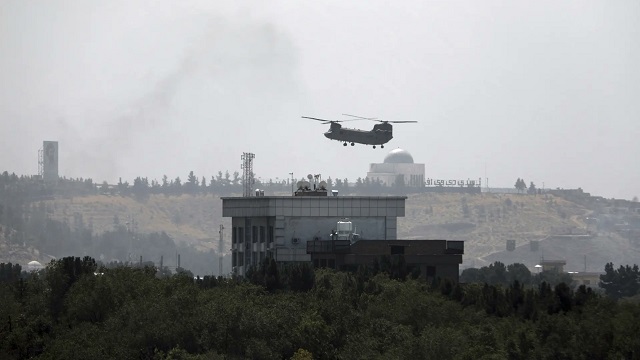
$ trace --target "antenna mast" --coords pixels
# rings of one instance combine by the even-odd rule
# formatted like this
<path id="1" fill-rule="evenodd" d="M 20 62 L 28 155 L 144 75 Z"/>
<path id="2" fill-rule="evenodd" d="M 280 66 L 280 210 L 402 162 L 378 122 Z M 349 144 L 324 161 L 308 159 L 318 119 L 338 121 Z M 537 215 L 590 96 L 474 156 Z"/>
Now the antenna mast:
<path id="1" fill-rule="evenodd" d="M 250 197 L 252 193 L 252 187 L 254 182 L 253 173 L 253 160 L 255 156 L 253 153 L 243 153 L 240 160 L 243 160 L 241 167 L 243 170 L 243 197 Z"/>

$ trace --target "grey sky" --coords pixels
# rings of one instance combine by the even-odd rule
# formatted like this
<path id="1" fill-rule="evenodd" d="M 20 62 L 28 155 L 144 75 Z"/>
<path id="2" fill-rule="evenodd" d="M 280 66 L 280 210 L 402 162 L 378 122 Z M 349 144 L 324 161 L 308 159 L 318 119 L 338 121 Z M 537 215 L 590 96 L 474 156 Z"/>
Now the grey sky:
<path id="1" fill-rule="evenodd" d="M 227 2 L 203 1 L 3 1 L 0 10 L 0 159 L 1 169 L 23 174 L 37 173 L 37 150 L 45 139 L 60 141 L 60 171 L 62 175 L 112 181 L 120 177 L 131 182 L 135 176 L 185 178 L 190 170 L 208 179 L 219 170 L 240 171 L 240 154 L 246 151 L 256 153 L 254 171 L 264 179 L 314 173 L 353 180 L 365 176 L 370 162 L 381 162 L 388 151 L 399 146 L 412 153 L 415 160 L 426 164 L 427 177 L 445 179 L 489 177 L 490 186 L 512 187 L 518 177 L 545 187 L 581 188 L 594 194 L 627 199 L 639 194 L 640 172 L 636 158 L 640 150 L 640 3 L 636 1 L 466 1 L 448 2 L 405 1 Z M 383 118 L 419 120 L 418 124 L 395 125 L 394 138 L 384 150 L 364 146 L 346 147 L 322 137 L 328 126 L 299 118 L 303 115 L 338 119 L 344 112 Z M 348 125 L 368 129 L 374 123 L 354 122 Z"/>

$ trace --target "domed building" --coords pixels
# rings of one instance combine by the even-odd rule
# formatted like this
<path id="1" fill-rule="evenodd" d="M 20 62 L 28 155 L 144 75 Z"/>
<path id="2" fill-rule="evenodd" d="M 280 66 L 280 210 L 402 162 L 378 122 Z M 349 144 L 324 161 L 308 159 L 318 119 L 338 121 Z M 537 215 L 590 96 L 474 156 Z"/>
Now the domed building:
<path id="1" fill-rule="evenodd" d="M 29 262 L 27 265 L 29 271 L 35 271 L 39 270 L 44 269 L 44 266 L 39 262 L 34 260 L 34 261 Z"/>
<path id="2" fill-rule="evenodd" d="M 370 168 L 367 174 L 367 178 L 372 181 L 380 181 L 387 186 L 397 186 L 395 185 L 414 187 L 424 187 L 425 164 L 414 163 L 412 155 L 408 151 L 398 148 L 389 152 L 385 157 L 383 163 L 374 163 L 370 164 Z"/>

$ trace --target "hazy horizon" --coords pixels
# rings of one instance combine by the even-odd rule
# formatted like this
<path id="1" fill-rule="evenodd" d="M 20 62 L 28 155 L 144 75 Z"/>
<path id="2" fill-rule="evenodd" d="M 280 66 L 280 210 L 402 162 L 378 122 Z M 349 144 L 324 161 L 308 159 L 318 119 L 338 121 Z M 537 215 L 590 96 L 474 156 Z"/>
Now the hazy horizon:
<path id="1" fill-rule="evenodd" d="M 488 178 L 490 187 L 513 187 L 517 177 L 545 188 L 579 188 L 600 196 L 628 199 L 640 195 L 636 154 L 640 153 L 640 124 L 640 3 L 631 1 L 541 2 L 474 1 L 446 2 L 405 1 L 400 3 L 327 1 L 306 3 L 242 1 L 238 2 L 184 1 L 63 1 L 33 2 L 4 0 L 0 18 L 0 130 L 4 136 L 0 148 L 0 170 L 24 174 L 37 174 L 37 151 L 46 139 L 60 142 L 60 176 L 91 178 L 98 182 L 132 181 L 137 175 L 160 181 L 163 175 L 185 179 L 190 170 L 208 180 L 219 171 L 239 172 L 242 152 L 255 153 L 254 171 L 263 181 L 316 174 L 353 180 L 366 176 L 369 164 L 381 162 L 390 150 L 400 147 L 410 152 L 417 163 L 425 163 L 427 179 Z M 341 119 L 342 112 L 385 119 L 418 120 L 417 124 L 394 125 L 394 138 L 381 150 L 362 145 L 345 147 L 322 136 L 328 127 L 300 116 Z M 374 124 L 362 120 L 344 126 L 368 129 Z"/>

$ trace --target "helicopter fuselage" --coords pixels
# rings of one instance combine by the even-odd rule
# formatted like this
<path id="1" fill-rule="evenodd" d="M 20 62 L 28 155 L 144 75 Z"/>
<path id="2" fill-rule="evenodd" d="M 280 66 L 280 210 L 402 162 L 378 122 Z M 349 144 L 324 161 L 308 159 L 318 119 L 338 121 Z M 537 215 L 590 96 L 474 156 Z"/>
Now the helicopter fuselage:
<path id="1" fill-rule="evenodd" d="M 356 143 L 368 145 L 381 145 L 387 143 L 393 138 L 392 131 L 392 126 L 389 124 L 376 124 L 372 130 L 365 130 L 346 128 L 343 127 L 339 124 L 333 123 L 328 131 L 324 133 L 327 138 L 347 143 Z"/>

